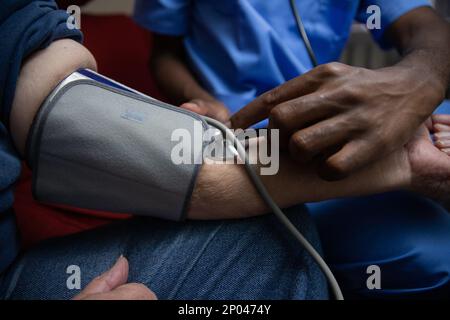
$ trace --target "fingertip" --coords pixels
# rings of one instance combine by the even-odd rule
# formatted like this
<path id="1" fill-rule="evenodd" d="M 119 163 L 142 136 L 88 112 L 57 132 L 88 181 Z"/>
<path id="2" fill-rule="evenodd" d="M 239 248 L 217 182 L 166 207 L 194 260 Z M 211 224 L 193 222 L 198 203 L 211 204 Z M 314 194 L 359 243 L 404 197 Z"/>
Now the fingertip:
<path id="1" fill-rule="evenodd" d="M 434 123 L 433 125 L 434 131 L 438 132 L 442 132 L 449 131 L 450 133 L 450 126 L 444 124 L 438 123 Z"/>
<path id="2" fill-rule="evenodd" d="M 200 113 L 202 111 L 200 107 L 196 104 L 191 102 L 187 102 L 189 103 L 184 103 L 179 107 L 196 113 Z"/>
<path id="3" fill-rule="evenodd" d="M 450 135 L 450 133 L 442 132 L 437 132 L 432 135 L 433 140 L 436 141 L 444 138 L 448 135 Z"/>
<path id="4" fill-rule="evenodd" d="M 114 264 L 111 268 L 111 269 L 106 272 L 106 278 L 109 284 L 113 287 L 114 287 L 121 284 L 126 282 L 128 277 L 129 268 L 129 264 L 127 259 L 121 254 Z"/>
<path id="5" fill-rule="evenodd" d="M 440 132 L 439 124 L 437 124 L 433 123 L 433 128 L 432 126 L 433 131 L 437 133 L 438 132 Z"/>
<path id="6" fill-rule="evenodd" d="M 448 148 L 450 147 L 450 139 L 439 139 L 435 141 L 435 146 L 441 149 Z"/>
<path id="7" fill-rule="evenodd" d="M 443 124 L 450 124 L 450 115 L 446 114 L 434 114 L 436 115 L 432 115 L 433 122 L 437 122 Z"/>
<path id="8" fill-rule="evenodd" d="M 119 257 L 117 262 L 122 265 L 128 269 L 129 265 L 128 259 L 127 259 L 122 253 Z"/>
<path id="9" fill-rule="evenodd" d="M 128 265 L 128 261 L 124 256 L 122 253 L 118 258 L 114 264 L 112 268 L 114 268 L 118 266 L 124 265 Z"/>

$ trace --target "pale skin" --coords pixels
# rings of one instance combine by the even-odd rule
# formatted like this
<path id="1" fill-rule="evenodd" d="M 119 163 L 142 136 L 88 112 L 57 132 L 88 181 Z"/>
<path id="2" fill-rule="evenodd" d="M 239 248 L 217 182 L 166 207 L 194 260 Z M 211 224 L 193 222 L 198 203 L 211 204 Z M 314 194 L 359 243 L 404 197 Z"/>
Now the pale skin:
<path id="1" fill-rule="evenodd" d="M 315 173 L 311 164 L 300 165 L 292 161 L 288 155 L 281 155 L 279 174 L 271 176 L 262 176 L 264 183 L 281 208 L 304 202 L 318 201 L 332 198 L 376 193 L 399 189 L 411 189 L 419 192 L 433 188 L 437 190 L 436 195 L 445 195 L 449 189 L 443 181 L 450 181 L 450 158 L 433 145 L 424 126 L 421 132 L 405 146 L 343 180 L 331 182 L 323 180 Z M 24 154 L 27 135 L 36 113 L 46 97 L 59 82 L 71 73 L 80 68 L 96 69 L 96 62 L 91 53 L 81 45 L 71 40 L 57 40 L 47 48 L 32 55 L 24 62 L 18 81 L 10 118 L 10 128 L 13 140 L 20 153 Z M 209 219 L 242 218 L 263 214 L 269 211 L 256 192 L 242 166 L 216 163 L 203 165 L 195 186 L 188 214 L 189 219 Z M 109 286 L 108 293 L 118 286 Z M 122 260 L 118 262 L 122 267 L 125 262 Z M 132 291 L 137 289 L 131 286 Z"/>
<path id="2" fill-rule="evenodd" d="M 108 270 L 90 282 L 79 294 L 74 297 L 74 300 L 156 300 L 157 298 L 155 294 L 144 285 L 139 283 L 127 283 L 129 269 L 129 265 L 127 259 L 121 255 L 113 266 Z"/>
<path id="3" fill-rule="evenodd" d="M 435 145 L 443 152 L 450 156 L 450 115 L 433 115 L 431 119 L 432 126 L 434 134 Z"/>

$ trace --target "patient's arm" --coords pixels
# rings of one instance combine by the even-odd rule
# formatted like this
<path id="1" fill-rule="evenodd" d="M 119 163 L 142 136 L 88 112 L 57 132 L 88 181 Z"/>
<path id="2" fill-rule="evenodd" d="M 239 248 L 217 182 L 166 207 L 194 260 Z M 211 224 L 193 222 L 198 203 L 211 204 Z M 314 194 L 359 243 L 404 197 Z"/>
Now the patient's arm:
<path id="1" fill-rule="evenodd" d="M 311 202 L 340 197 L 372 194 L 409 187 L 411 183 L 410 167 L 407 152 L 403 149 L 388 156 L 346 179 L 339 181 L 330 182 L 320 179 L 310 165 L 301 165 L 292 161 L 287 154 L 280 154 L 280 169 L 278 174 L 270 176 L 260 176 L 269 192 L 281 208 L 304 202 Z M 214 163 L 216 164 L 204 164 L 200 172 L 191 201 L 191 205 L 188 217 L 192 219 L 209 219 L 249 217 L 265 213 L 269 211 L 249 179 L 243 165 Z"/>
<path id="2" fill-rule="evenodd" d="M 63 39 L 54 42 L 48 47 L 33 54 L 23 63 L 18 80 L 10 116 L 10 124 L 11 134 L 16 147 L 23 156 L 25 147 L 27 136 L 35 115 L 46 98 L 59 82 L 79 68 L 89 68 L 96 71 L 96 61 L 90 52 L 83 46 L 77 42 L 69 39 Z"/>
<path id="3" fill-rule="evenodd" d="M 407 153 L 402 149 L 345 180 L 334 182 L 326 182 L 317 177 L 311 167 L 295 164 L 286 156 L 281 156 L 280 171 L 276 176 L 262 176 L 263 181 L 281 208 L 302 202 L 317 201 L 331 198 L 376 193 L 409 186 L 411 177 Z M 23 65 L 18 82 L 10 120 L 10 125 L 14 142 L 19 151 L 23 154 L 27 135 L 35 114 L 46 97 L 61 80 L 79 68 L 96 68 L 95 60 L 88 50 L 81 45 L 71 40 L 60 40 L 55 42 L 47 48 L 32 55 Z M 218 164 L 205 164 L 201 170 L 193 194 L 190 206 L 189 217 L 193 219 L 209 219 L 246 217 L 264 213 L 268 211 L 248 178 L 242 165 Z"/>

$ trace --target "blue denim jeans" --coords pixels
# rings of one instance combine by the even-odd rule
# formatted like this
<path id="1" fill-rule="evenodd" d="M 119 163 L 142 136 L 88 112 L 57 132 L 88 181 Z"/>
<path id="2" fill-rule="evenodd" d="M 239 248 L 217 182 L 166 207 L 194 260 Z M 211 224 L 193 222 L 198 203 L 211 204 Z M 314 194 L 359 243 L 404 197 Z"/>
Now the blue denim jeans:
<path id="1" fill-rule="evenodd" d="M 324 299 L 328 297 L 326 280 L 311 258 L 286 232 L 273 214 L 261 217 L 227 221 L 189 221 L 185 223 L 177 223 L 153 219 L 138 218 L 82 233 L 52 240 L 42 244 L 22 256 L 3 277 L 0 292 L 3 298 L 18 299 L 67 299 L 73 297 L 80 290 L 69 290 L 65 282 L 69 276 L 65 271 L 70 264 L 80 266 L 82 288 L 96 276 L 108 269 L 122 253 L 130 262 L 129 281 L 144 283 L 153 290 L 160 299 Z M 290 218 L 319 251 L 320 245 L 316 230 L 304 206 L 297 206 L 286 210 Z"/>

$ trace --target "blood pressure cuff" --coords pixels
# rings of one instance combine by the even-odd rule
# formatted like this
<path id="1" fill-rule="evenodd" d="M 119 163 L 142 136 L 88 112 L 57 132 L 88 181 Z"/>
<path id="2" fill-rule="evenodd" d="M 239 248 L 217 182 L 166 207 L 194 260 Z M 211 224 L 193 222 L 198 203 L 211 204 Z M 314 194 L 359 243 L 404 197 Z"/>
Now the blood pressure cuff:
<path id="1" fill-rule="evenodd" d="M 194 131 L 201 127 L 201 135 L 207 127 L 201 117 L 192 113 L 144 96 L 114 88 L 90 79 L 81 79 L 59 86 L 47 99 L 40 109 L 35 119 L 28 139 L 27 160 L 33 171 L 33 194 L 36 200 L 46 203 L 98 210 L 156 217 L 173 220 L 182 220 L 185 216 L 201 161 L 204 145 L 202 140 L 194 139 Z M 175 164 L 171 158 L 173 147 L 177 142 L 172 140 L 172 133 L 179 128 L 192 137 L 191 143 L 201 144 L 182 151 L 190 153 L 191 162 L 183 164 Z"/>

